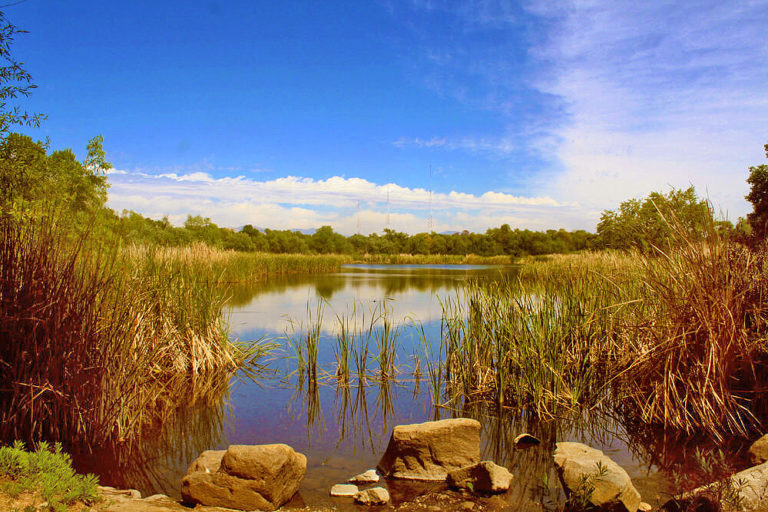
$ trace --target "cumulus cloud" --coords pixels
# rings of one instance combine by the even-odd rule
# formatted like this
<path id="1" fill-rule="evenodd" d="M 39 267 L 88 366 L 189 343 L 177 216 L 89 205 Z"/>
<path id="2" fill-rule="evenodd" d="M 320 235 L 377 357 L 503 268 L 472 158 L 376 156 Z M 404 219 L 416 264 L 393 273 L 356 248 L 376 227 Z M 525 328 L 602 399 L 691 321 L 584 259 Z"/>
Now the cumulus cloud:
<path id="1" fill-rule="evenodd" d="M 110 175 L 109 206 L 118 211 L 130 209 L 155 218 L 166 216 L 175 224 L 183 223 L 187 214 L 207 216 L 220 225 L 236 227 L 249 223 L 255 226 L 283 229 L 315 228 L 328 224 L 344 234 L 379 232 L 385 227 L 408 232 L 427 231 L 429 212 L 433 214 L 433 228 L 437 231 L 484 230 L 505 223 L 518 227 L 541 225 L 541 218 L 565 220 L 577 205 L 559 202 L 547 196 L 528 197 L 492 191 L 477 195 L 452 191 L 448 193 L 431 193 L 423 188 L 411 188 L 393 183 L 379 184 L 360 178 L 333 177 L 323 180 L 291 176 L 262 181 L 253 180 L 242 176 L 217 178 L 202 172 L 187 174 L 164 173 L 160 174 L 120 171 Z"/>

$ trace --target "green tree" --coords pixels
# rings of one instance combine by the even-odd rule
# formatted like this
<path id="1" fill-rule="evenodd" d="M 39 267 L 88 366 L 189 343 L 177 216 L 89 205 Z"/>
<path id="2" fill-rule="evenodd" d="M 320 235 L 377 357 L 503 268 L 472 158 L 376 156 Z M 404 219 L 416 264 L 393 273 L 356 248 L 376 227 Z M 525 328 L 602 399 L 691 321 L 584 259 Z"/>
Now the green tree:
<path id="1" fill-rule="evenodd" d="M 665 247 L 676 239 L 675 231 L 682 231 L 694 239 L 702 239 L 713 222 L 713 212 L 708 202 L 698 197 L 693 186 L 686 189 L 673 189 L 666 194 L 654 192 L 644 199 L 631 199 L 620 204 L 617 210 L 607 210 L 603 212 L 597 230 L 600 246 L 623 249 L 635 247 L 647 252 L 654 247 L 660 248 Z"/>
<path id="2" fill-rule="evenodd" d="M 745 197 L 753 206 L 753 212 L 748 214 L 747 219 L 752 230 L 753 235 L 761 238 L 765 238 L 768 227 L 768 165 L 761 165 L 750 167 L 750 173 L 747 182 L 751 187 L 749 194 Z M 768 143 L 764 147 L 767 159 L 768 157 Z"/>
<path id="3" fill-rule="evenodd" d="M 17 28 L 6 19 L 4 13 L 0 10 L 0 139 L 4 139 L 14 125 L 38 127 L 45 116 L 41 114 L 31 114 L 21 109 L 19 105 L 12 104 L 20 97 L 30 96 L 32 90 L 37 87 L 32 83 L 32 76 L 23 68 L 23 63 L 16 60 L 11 54 L 11 47 L 16 35 L 26 32 Z"/>

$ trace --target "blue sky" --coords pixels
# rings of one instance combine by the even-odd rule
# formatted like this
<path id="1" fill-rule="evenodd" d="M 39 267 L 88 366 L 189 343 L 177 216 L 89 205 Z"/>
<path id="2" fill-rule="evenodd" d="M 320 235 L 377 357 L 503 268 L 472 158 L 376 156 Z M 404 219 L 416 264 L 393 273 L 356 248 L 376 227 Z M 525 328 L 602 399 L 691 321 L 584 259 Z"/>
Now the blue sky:
<path id="1" fill-rule="evenodd" d="M 616 207 L 621 200 L 693 184 L 732 220 L 746 213 L 747 167 L 764 162 L 762 147 L 768 139 L 768 1 L 627 2 L 594 0 L 505 2 L 420 0 L 347 2 L 175 1 L 88 1 L 30 0 L 4 8 L 8 20 L 31 33 L 19 37 L 12 52 L 25 63 L 39 87 L 24 106 L 49 115 L 40 130 L 25 130 L 37 138 L 49 137 L 54 148 L 72 147 L 79 155 L 92 135 L 104 134 L 106 151 L 114 166 L 108 205 L 182 223 L 187 213 L 204 215 L 225 226 L 312 228 L 327 224 L 344 233 L 381 231 L 386 226 L 410 232 L 426 231 L 431 208 L 435 231 L 482 230 L 505 223 L 521 228 L 595 228 L 601 210 Z"/>

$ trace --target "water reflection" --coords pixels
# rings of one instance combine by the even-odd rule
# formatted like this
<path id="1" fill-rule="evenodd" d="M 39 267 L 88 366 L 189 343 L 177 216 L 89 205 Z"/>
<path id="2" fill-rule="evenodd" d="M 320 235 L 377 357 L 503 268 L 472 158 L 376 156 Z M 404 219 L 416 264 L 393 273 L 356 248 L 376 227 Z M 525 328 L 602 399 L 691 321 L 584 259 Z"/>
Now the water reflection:
<path id="1" fill-rule="evenodd" d="M 130 442 L 118 442 L 101 448 L 91 453 L 72 453 L 77 471 L 99 474 L 101 485 L 108 485 L 120 488 L 136 488 L 145 495 L 159 493 L 178 496 L 180 481 L 190 463 L 203 451 L 222 444 L 230 416 L 228 407 L 229 391 L 229 376 L 223 375 L 202 383 L 185 381 L 174 384 L 173 389 L 168 389 L 166 401 L 173 400 L 172 404 L 159 404 L 142 436 Z"/>
<path id="2" fill-rule="evenodd" d="M 161 492 L 178 497 L 180 479 L 189 463 L 202 451 L 237 444 L 286 443 L 308 456 L 307 474 L 299 490 L 305 502 L 315 505 L 340 505 L 328 497 L 328 488 L 376 465 L 395 425 L 459 416 L 477 418 L 482 426 L 483 457 L 509 467 L 515 476 L 512 490 L 502 498 L 514 509 L 552 507 L 563 498 L 554 472 L 551 453 L 558 441 L 581 441 L 602 450 L 627 470 L 646 501 L 657 506 L 671 489 L 670 471 L 682 471 L 691 464 L 689 450 L 681 443 L 636 427 L 629 419 L 609 410 L 576 411 L 574 415 L 543 422 L 531 414 L 481 403 L 452 402 L 446 401 L 446 383 L 440 368 L 441 307 L 436 295 L 445 296 L 468 277 L 495 278 L 514 269 L 415 270 L 411 269 L 352 268 L 333 275 L 285 277 L 234 290 L 229 317 L 233 336 L 243 339 L 258 339 L 265 335 L 283 344 L 283 351 L 271 367 L 278 372 L 258 382 L 246 380 L 225 381 L 207 396 L 192 397 L 179 390 L 179 406 L 169 415 L 157 419 L 157 428 L 137 445 L 113 447 L 98 454 L 79 468 L 93 471 L 96 467 L 106 484 L 138 488 L 145 493 Z M 313 306 L 325 300 L 328 308 L 318 334 L 316 379 L 299 371 L 284 337 L 289 318 L 305 321 L 308 302 Z M 384 379 L 380 360 L 375 358 L 377 336 L 383 331 L 361 329 L 375 314 L 376 308 L 389 308 L 390 329 L 398 331 L 394 374 Z M 349 323 L 346 329 L 357 341 L 349 343 L 347 358 L 350 378 L 339 378 L 339 317 L 367 314 L 366 321 Z M 541 440 L 541 445 L 523 450 L 514 445 L 514 437 L 526 431 Z M 396 501 L 423 491 L 395 483 L 390 488 Z"/>

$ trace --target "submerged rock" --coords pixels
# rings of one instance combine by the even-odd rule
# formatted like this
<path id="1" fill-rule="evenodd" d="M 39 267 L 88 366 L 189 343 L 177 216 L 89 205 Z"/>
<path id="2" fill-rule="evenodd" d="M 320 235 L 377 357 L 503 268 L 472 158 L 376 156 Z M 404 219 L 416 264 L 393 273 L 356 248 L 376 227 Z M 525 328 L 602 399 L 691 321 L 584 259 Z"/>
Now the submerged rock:
<path id="1" fill-rule="evenodd" d="M 627 472 L 601 451 L 580 443 L 570 442 L 557 443 L 554 455 L 554 462 L 558 469 L 559 475 L 567 494 L 575 493 L 581 495 L 594 506 L 614 510 L 622 508 L 629 512 L 637 512 L 641 502 L 641 496 L 634 487 Z"/>
<path id="2" fill-rule="evenodd" d="M 474 492 L 495 493 L 500 493 L 508 490 L 514 476 L 504 467 L 497 465 L 491 461 L 482 461 L 482 462 L 456 470 L 449 472 L 447 477 L 447 481 L 450 486 L 456 489 L 468 489 Z"/>
<path id="3" fill-rule="evenodd" d="M 713 483 L 683 494 L 668 501 L 660 508 L 667 511 L 698 510 L 721 510 L 727 512 L 768 510 L 768 462 L 761 464 L 737 473 L 722 481 Z"/>
<path id="4" fill-rule="evenodd" d="M 387 449 L 377 466 L 380 473 L 386 477 L 421 480 L 438 481 L 445 480 L 450 471 L 474 464 L 480 461 L 480 423 L 474 419 L 458 418 L 407 425 L 402 425 L 394 427 Z"/>
<path id="5" fill-rule="evenodd" d="M 750 461 L 754 466 L 768 461 L 768 434 L 766 434 L 753 443 L 748 450 Z"/>
<path id="6" fill-rule="evenodd" d="M 365 505 L 382 505 L 388 503 L 390 500 L 390 496 L 388 491 L 382 487 L 376 487 L 359 492 L 355 497 L 355 502 Z"/>
<path id="7" fill-rule="evenodd" d="M 522 433 L 515 438 L 513 442 L 514 442 L 515 446 L 522 448 L 528 447 L 540 444 L 540 440 L 534 436 L 530 434 L 526 433 Z"/>
<path id="8" fill-rule="evenodd" d="M 217 471 L 210 471 L 214 464 L 214 455 L 208 453 L 205 464 L 199 458 L 191 465 L 186 475 L 182 480 L 182 498 L 185 503 L 224 507 L 242 510 L 257 510 L 270 511 L 275 510 L 288 501 L 295 494 L 306 471 L 306 458 L 303 454 L 295 452 L 290 446 L 282 444 L 248 446 L 244 445 L 232 445 L 222 454 Z"/>
<path id="9" fill-rule="evenodd" d="M 356 485 L 348 484 L 336 484 L 332 486 L 330 491 L 330 495 L 334 497 L 354 497 L 358 494 L 359 490 Z"/>
<path id="10" fill-rule="evenodd" d="M 374 483 L 379 482 L 380 478 L 375 469 L 370 469 L 366 471 L 349 479 L 349 482 L 356 483 L 365 484 L 370 483 Z"/>

